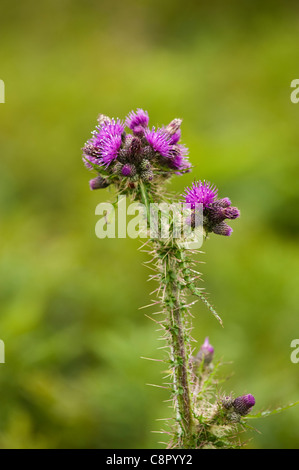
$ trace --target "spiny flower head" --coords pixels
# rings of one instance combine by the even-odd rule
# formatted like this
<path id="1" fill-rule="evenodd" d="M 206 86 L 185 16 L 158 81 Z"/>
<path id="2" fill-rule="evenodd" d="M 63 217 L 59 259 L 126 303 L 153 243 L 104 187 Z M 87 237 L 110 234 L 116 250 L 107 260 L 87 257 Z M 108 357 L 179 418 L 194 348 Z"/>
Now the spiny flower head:
<path id="1" fill-rule="evenodd" d="M 194 208 L 196 204 L 202 204 L 204 208 L 208 207 L 211 203 L 213 203 L 217 196 L 218 191 L 211 183 L 204 181 L 199 181 L 197 182 L 193 182 L 191 188 L 186 187 L 185 194 L 185 202 L 192 205 L 190 207 Z"/>
<path id="2" fill-rule="evenodd" d="M 240 216 L 240 212 L 236 207 L 232 207 L 230 199 L 228 198 L 217 199 L 218 190 L 208 182 L 204 181 L 194 182 L 191 188 L 187 188 L 183 196 L 185 200 L 185 203 L 191 204 L 191 209 L 196 210 L 196 204 L 201 204 L 203 211 L 203 227 L 207 233 L 212 232 L 219 235 L 230 236 L 232 232 L 232 228 L 226 224 L 225 219 L 235 219 Z M 195 225 L 195 212 L 191 216 L 191 224 Z"/>
<path id="3" fill-rule="evenodd" d="M 124 122 L 119 119 L 112 119 L 102 114 L 98 116 L 98 125 L 92 133 L 91 139 L 87 141 L 83 149 L 83 159 L 87 168 L 96 170 L 106 183 L 98 179 L 92 180 L 90 184 L 91 189 L 97 189 L 113 183 L 117 186 L 130 190 L 138 185 L 138 181 L 151 182 L 163 181 L 174 174 L 180 175 L 190 171 L 190 164 L 187 157 L 188 151 L 185 146 L 179 143 L 181 135 L 181 119 L 174 119 L 168 126 L 159 128 L 148 128 L 149 117 L 147 112 L 138 107 L 137 111 L 130 112 Z M 129 128 L 130 133 L 125 132 L 125 127 Z"/>
<path id="4" fill-rule="evenodd" d="M 83 149 L 83 158 L 87 167 L 89 168 L 93 165 L 108 166 L 117 158 L 119 150 L 122 144 L 122 138 L 124 131 L 124 124 L 119 120 L 105 120 L 92 132 L 93 136 Z"/>

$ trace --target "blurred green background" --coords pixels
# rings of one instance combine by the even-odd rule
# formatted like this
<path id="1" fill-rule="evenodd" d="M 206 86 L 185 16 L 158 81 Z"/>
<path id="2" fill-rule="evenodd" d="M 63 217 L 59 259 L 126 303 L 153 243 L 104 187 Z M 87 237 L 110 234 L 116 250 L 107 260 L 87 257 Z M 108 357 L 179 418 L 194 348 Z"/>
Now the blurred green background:
<path id="1" fill-rule="evenodd" d="M 189 148 L 194 173 L 174 179 L 169 189 L 180 192 L 195 179 L 207 179 L 218 185 L 220 197 L 229 196 L 242 213 L 241 219 L 231 222 L 235 233 L 229 238 L 212 235 L 204 246 L 202 271 L 209 297 L 225 321 L 223 330 L 202 304 L 194 306 L 194 336 L 200 345 L 208 334 L 217 358 L 226 361 L 222 374 L 231 376 L 222 388 L 235 394 L 252 393 L 256 398 L 256 411 L 277 407 L 299 399 L 299 364 L 292 364 L 290 342 L 299 336 L 298 305 L 298 202 L 299 105 L 290 102 L 290 82 L 298 76 L 299 5 L 294 2 L 215 1 L 209 2 L 169 0 L 87 1 L 64 0 L 24 1 L 1 0 L 0 75 L 6 86 L 6 104 L 0 104 L 1 178 L 0 190 L 1 236 L 0 338 L 5 342 L 6 363 L 0 365 L 0 448 L 162 448 L 160 435 L 150 432 L 161 428 L 157 419 L 169 416 L 168 392 L 145 385 L 161 383 L 163 375 L 158 363 L 146 361 L 139 357 L 162 357 L 154 325 L 138 307 L 149 303 L 149 294 L 156 286 L 146 282 L 149 272 L 141 263 L 149 258 L 139 251 L 140 240 L 98 240 L 94 233 L 96 204 L 113 198 L 113 191 L 89 191 L 89 175 L 81 160 L 81 149 L 96 124 L 98 113 L 123 118 L 130 110 L 141 107 L 149 112 L 151 125 L 164 125 L 176 117 L 183 117 L 183 141 Z M 252 423 L 261 433 L 249 432 L 245 437 L 250 448 L 299 448 L 299 406 L 284 413 Z"/>

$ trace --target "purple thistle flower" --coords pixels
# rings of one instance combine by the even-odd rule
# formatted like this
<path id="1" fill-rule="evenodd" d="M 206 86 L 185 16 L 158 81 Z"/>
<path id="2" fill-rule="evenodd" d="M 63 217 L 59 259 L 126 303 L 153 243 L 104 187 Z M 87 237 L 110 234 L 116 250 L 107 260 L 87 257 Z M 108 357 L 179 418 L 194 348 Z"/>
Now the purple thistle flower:
<path id="1" fill-rule="evenodd" d="M 253 395 L 249 394 L 248 394 L 236 398 L 233 403 L 234 408 L 240 415 L 244 416 L 250 412 L 252 408 L 255 404 L 255 399 Z"/>
<path id="2" fill-rule="evenodd" d="M 119 120 L 115 121 L 113 120 L 110 122 L 104 121 L 104 124 L 97 127 L 93 134 L 93 139 L 94 145 L 98 148 L 101 160 L 101 164 L 104 165 L 109 166 L 113 160 L 117 158 L 120 148 L 122 144 L 122 138 L 124 131 L 124 127 L 123 123 Z"/>
<path id="3" fill-rule="evenodd" d="M 121 136 L 124 131 L 124 126 L 123 122 L 118 119 L 116 121 L 113 119 L 109 121 L 105 120 L 101 121 L 100 119 L 101 124 L 97 126 L 95 131 L 93 131 L 93 141 L 96 146 L 100 147 L 103 139 L 108 138 L 111 136 Z"/>
<path id="4" fill-rule="evenodd" d="M 184 196 L 186 203 L 191 204 L 191 207 L 194 208 L 196 204 L 202 204 L 204 208 L 208 207 L 212 203 L 213 203 L 217 195 L 218 190 L 208 182 L 204 181 L 205 182 L 198 181 L 197 183 L 193 182 L 191 188 L 187 188 Z"/>
<path id="5" fill-rule="evenodd" d="M 107 166 L 109 166 L 113 160 L 117 159 L 119 149 L 120 149 L 122 143 L 121 136 L 116 136 L 110 135 L 103 139 L 101 146 L 101 151 L 103 164 Z"/>
<path id="6" fill-rule="evenodd" d="M 130 112 L 125 122 L 126 126 L 130 128 L 134 133 L 135 134 L 140 135 L 138 134 L 143 134 L 145 129 L 148 125 L 149 121 L 149 117 L 147 112 L 142 110 L 143 109 L 138 108 L 136 113 L 132 111 L 133 112 Z"/>
<path id="7" fill-rule="evenodd" d="M 145 131 L 145 137 L 150 146 L 163 157 L 167 158 L 171 157 L 171 153 L 172 147 L 169 136 L 163 129 L 159 129 L 156 131 L 154 127 L 151 131 L 149 129 Z"/>

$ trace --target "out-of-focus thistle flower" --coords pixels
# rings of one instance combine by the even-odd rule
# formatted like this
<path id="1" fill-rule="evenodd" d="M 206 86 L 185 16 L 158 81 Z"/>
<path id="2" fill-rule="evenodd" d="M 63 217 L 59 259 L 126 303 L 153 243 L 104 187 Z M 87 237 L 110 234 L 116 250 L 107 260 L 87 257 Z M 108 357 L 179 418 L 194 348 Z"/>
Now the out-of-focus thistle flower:
<path id="1" fill-rule="evenodd" d="M 204 361 L 205 365 L 207 365 L 211 363 L 213 359 L 214 353 L 214 347 L 209 343 L 209 339 L 210 338 L 206 337 L 204 342 L 200 349 L 199 353 L 202 358 Z"/>
<path id="2" fill-rule="evenodd" d="M 205 340 L 196 356 L 195 356 L 193 360 L 195 367 L 199 366 L 202 361 L 204 361 L 204 366 L 209 366 L 213 359 L 214 355 L 214 348 L 209 342 L 209 338 L 207 337 L 206 336 Z"/>
<path id="3" fill-rule="evenodd" d="M 233 406 L 236 412 L 243 416 L 247 415 L 255 404 L 255 399 L 252 394 L 248 394 L 236 398 L 233 402 Z"/>
<path id="4" fill-rule="evenodd" d="M 90 181 L 90 189 L 98 189 L 112 184 L 126 186 L 131 189 L 138 180 L 148 182 L 162 180 L 174 174 L 182 174 L 190 171 L 191 165 L 187 159 L 188 151 L 186 147 L 179 143 L 181 135 L 181 119 L 174 119 L 168 126 L 155 129 L 148 128 L 149 120 L 148 112 L 138 109 L 130 112 L 124 122 L 119 119 L 113 119 L 101 114 L 98 118 L 98 125 L 92 133 L 91 139 L 87 141 L 83 149 L 83 159 L 87 168 L 96 170 L 103 179 L 97 178 Z M 125 133 L 126 126 L 132 133 Z"/>
<path id="5" fill-rule="evenodd" d="M 185 192 L 183 195 L 186 203 L 191 204 L 191 208 L 194 209 L 196 204 L 201 204 L 203 211 L 203 227 L 206 233 L 213 232 L 220 235 L 230 236 L 233 231 L 231 227 L 224 222 L 225 219 L 234 219 L 240 217 L 240 212 L 236 207 L 232 207 L 230 199 L 228 198 L 217 199 L 218 190 L 208 182 L 204 181 L 199 181 L 192 184 L 191 188 L 186 188 Z M 191 224 L 195 225 L 195 215 L 193 212 L 193 218 L 191 215 Z"/>

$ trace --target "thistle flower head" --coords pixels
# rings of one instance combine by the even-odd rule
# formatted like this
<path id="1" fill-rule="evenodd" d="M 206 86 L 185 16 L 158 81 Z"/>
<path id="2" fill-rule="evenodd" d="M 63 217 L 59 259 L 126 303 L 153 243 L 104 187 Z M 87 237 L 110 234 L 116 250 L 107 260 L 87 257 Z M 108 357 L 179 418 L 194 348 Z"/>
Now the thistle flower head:
<path id="1" fill-rule="evenodd" d="M 199 181 L 197 182 L 193 182 L 191 188 L 186 188 L 184 196 L 186 203 L 191 204 L 191 207 L 194 208 L 196 204 L 202 204 L 204 208 L 208 207 L 211 203 L 213 203 L 217 196 L 217 190 L 215 186 L 211 185 L 211 183 L 204 181 Z"/>
<path id="2" fill-rule="evenodd" d="M 253 395 L 249 394 L 241 396 L 240 396 L 235 399 L 233 403 L 233 406 L 236 412 L 237 412 L 241 415 L 244 416 L 250 412 L 252 408 L 255 404 L 255 399 Z"/>
<path id="3" fill-rule="evenodd" d="M 85 145 L 83 149 L 83 158 L 86 165 L 90 169 L 96 166 L 109 166 L 117 157 L 122 143 L 122 139 L 124 131 L 124 124 L 119 120 L 110 120 L 101 114 L 98 119 L 99 124 L 93 132 L 92 137 Z"/>
<path id="4" fill-rule="evenodd" d="M 94 141 L 95 145 L 99 150 L 101 158 L 101 164 L 108 166 L 110 165 L 112 161 L 116 159 L 119 151 L 122 144 L 122 135 L 124 131 L 124 127 L 120 120 L 115 121 L 113 120 L 112 122 L 98 127 L 96 132 L 94 134 Z"/>

